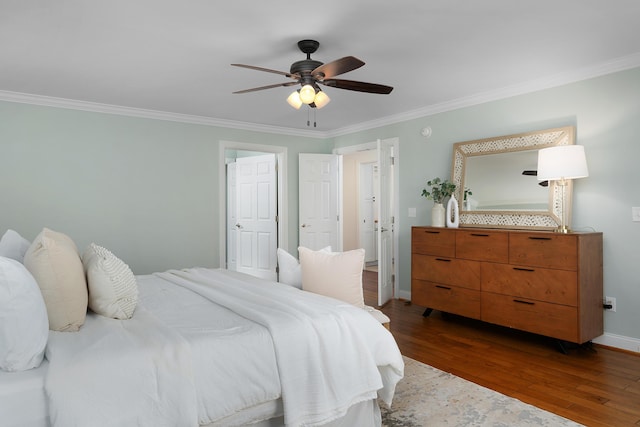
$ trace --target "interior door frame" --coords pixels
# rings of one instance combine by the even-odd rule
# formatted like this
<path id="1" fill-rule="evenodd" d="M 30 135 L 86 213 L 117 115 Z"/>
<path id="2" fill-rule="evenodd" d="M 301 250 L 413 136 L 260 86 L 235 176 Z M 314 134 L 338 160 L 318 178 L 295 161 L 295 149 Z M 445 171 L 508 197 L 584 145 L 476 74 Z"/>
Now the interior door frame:
<path id="1" fill-rule="evenodd" d="M 234 150 L 251 151 L 267 153 L 272 153 L 276 155 L 277 173 L 277 201 L 278 205 L 277 209 L 278 221 L 277 227 L 278 241 L 277 246 L 288 251 L 288 210 L 288 192 L 286 191 L 287 181 L 287 147 L 280 146 L 221 140 L 219 144 L 218 170 L 219 190 L 218 204 L 219 208 L 219 266 L 226 269 L 226 231 L 227 223 L 226 219 L 227 199 L 226 171 L 225 154 L 226 150 Z"/>
<path id="2" fill-rule="evenodd" d="M 398 267 L 399 263 L 399 232 L 400 228 L 399 201 L 399 155 L 400 150 L 399 137 L 385 138 L 394 141 L 394 150 L 395 164 L 393 170 L 393 177 L 394 181 L 393 186 L 394 197 L 393 210 L 394 224 L 393 243 L 394 247 L 393 252 L 393 257 L 395 261 L 392 267 L 392 273 L 395 277 L 394 284 L 394 295 L 397 299 L 400 295 L 400 271 Z M 378 150 L 377 140 L 372 142 L 336 148 L 333 149 L 333 153 L 343 155 L 365 150 Z"/>

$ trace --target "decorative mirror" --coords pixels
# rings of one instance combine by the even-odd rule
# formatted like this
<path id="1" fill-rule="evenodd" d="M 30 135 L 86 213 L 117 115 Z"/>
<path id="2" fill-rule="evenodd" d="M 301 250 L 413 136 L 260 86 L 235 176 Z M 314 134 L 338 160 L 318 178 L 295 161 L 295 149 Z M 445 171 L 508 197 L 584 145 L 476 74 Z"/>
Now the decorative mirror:
<path id="1" fill-rule="evenodd" d="M 453 148 L 452 182 L 456 184 L 455 196 L 460 206 L 460 227 L 483 227 L 552 230 L 557 228 L 562 210 L 562 199 L 561 188 L 554 181 L 540 183 L 537 179 L 537 157 L 539 149 L 559 145 L 575 145 L 575 127 L 565 127 L 456 143 Z M 572 185 L 570 179 L 566 188 L 564 208 L 570 220 L 571 216 Z"/>

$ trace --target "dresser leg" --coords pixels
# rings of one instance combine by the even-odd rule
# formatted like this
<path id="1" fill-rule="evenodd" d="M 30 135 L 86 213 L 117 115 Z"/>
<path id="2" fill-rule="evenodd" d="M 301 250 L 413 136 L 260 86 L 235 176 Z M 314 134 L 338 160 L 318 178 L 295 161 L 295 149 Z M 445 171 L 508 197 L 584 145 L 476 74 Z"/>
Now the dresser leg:
<path id="1" fill-rule="evenodd" d="M 433 309 L 431 308 L 427 308 L 423 313 L 423 317 L 430 317 L 428 316 L 432 313 Z"/>
<path id="2" fill-rule="evenodd" d="M 565 344 L 562 340 L 558 340 L 557 338 L 556 343 L 557 347 L 560 352 L 566 355 L 567 353 L 566 347 Z"/>

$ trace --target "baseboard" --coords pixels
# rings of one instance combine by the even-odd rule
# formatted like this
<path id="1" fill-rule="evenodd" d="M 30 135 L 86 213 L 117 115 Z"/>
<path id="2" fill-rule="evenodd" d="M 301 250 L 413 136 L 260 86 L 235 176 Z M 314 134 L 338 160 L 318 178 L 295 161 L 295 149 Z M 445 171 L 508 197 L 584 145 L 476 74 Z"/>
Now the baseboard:
<path id="1" fill-rule="evenodd" d="M 397 299 L 401 299 L 409 301 L 411 300 L 411 292 L 409 291 L 405 291 L 399 290 L 397 297 Z"/>
<path id="2" fill-rule="evenodd" d="M 610 347 L 612 347 L 637 353 L 640 353 L 640 339 L 628 337 L 609 333 L 605 333 L 602 335 L 592 340 L 594 343 Z"/>

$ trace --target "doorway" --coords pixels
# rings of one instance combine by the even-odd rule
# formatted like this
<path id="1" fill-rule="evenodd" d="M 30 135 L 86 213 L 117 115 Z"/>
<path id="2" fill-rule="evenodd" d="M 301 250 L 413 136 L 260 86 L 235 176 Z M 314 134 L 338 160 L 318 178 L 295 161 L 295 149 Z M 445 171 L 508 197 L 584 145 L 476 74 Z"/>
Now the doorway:
<path id="1" fill-rule="evenodd" d="M 378 284 L 377 305 L 383 305 L 390 299 L 398 295 L 399 279 L 395 261 L 398 255 L 398 237 L 395 230 L 398 226 L 398 177 L 399 140 L 394 138 L 342 148 L 333 151 L 343 156 L 344 176 L 342 188 L 343 194 L 343 213 L 344 227 L 343 240 L 344 250 L 365 247 L 366 255 L 365 269 L 369 278 L 373 274 L 377 274 Z"/>
<path id="2" fill-rule="evenodd" d="M 221 141 L 219 153 L 219 168 L 220 190 L 219 195 L 220 217 L 220 237 L 219 250 L 220 266 L 231 270 L 244 272 L 260 277 L 276 281 L 276 251 L 278 247 L 287 248 L 288 236 L 288 198 L 283 188 L 286 184 L 287 147 Z M 273 181 L 265 181 L 264 172 L 271 166 L 265 166 L 270 162 L 274 163 Z"/>

